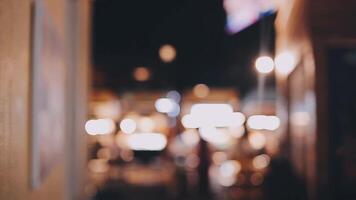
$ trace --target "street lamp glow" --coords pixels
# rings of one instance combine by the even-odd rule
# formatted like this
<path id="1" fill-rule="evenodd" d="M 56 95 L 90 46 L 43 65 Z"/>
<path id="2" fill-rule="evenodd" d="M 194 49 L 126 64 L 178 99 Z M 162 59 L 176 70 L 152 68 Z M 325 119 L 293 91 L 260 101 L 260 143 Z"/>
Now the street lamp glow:
<path id="1" fill-rule="evenodd" d="M 258 58 L 257 59 L 255 63 L 255 66 L 258 72 L 264 74 L 266 74 L 272 72 L 274 68 L 274 63 L 273 59 L 267 56 L 262 56 Z"/>
<path id="2" fill-rule="evenodd" d="M 277 73 L 282 75 L 287 76 L 294 70 L 296 63 L 295 58 L 293 54 L 289 52 L 285 52 L 278 54 L 275 59 L 276 71 Z"/>

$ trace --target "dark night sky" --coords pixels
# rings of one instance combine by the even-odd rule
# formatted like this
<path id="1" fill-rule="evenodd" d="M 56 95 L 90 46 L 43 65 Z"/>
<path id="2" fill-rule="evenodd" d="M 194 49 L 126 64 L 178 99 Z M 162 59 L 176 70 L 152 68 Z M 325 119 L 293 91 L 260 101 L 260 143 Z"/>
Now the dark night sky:
<path id="1" fill-rule="evenodd" d="M 255 58 L 259 53 L 262 45 L 273 50 L 273 32 L 272 28 L 274 16 L 269 17 L 241 32 L 233 35 L 227 34 L 225 30 L 225 13 L 222 6 L 222 0 L 158 0 L 152 1 L 142 0 L 130 1 L 108 0 L 96 0 L 94 4 L 93 35 L 93 57 L 95 86 L 111 88 L 115 90 L 138 89 L 167 89 L 171 88 L 182 89 L 193 86 L 197 83 L 206 83 L 210 86 L 230 86 L 235 87 L 243 93 L 255 85 L 256 80 L 255 73 L 252 67 Z M 158 56 L 158 50 L 160 46 L 167 43 L 175 46 L 177 50 L 177 57 L 174 62 L 167 64 L 161 62 Z M 132 70 L 136 67 L 141 65 L 149 67 L 153 72 L 152 80 L 143 83 L 135 82 L 132 77 Z M 260 44 L 261 30 L 263 33 L 264 43 Z"/>

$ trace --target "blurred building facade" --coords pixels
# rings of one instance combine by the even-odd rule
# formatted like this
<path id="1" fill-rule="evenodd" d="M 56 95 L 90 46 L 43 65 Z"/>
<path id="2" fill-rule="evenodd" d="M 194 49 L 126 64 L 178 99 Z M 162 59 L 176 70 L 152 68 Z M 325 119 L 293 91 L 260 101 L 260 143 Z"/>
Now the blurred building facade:
<path id="1" fill-rule="evenodd" d="M 45 0 L 41 1 L 33 0 L 1 0 L 0 5 L 0 23 L 2 27 L 0 31 L 0 128 L 0 199 L 80 199 L 84 179 L 83 168 L 86 161 L 86 143 L 83 125 L 86 117 L 89 65 L 89 47 L 90 1 L 82 0 Z M 63 47 L 62 54 L 55 54 L 57 61 L 64 64 L 63 74 L 55 75 L 56 80 L 52 80 L 57 87 L 64 88 L 63 95 L 59 97 L 64 99 L 63 111 L 64 115 L 63 137 L 62 156 L 54 158 L 55 164 L 40 185 L 33 187 L 32 180 L 32 147 L 31 110 L 33 65 L 32 64 L 34 52 L 33 46 L 34 20 L 34 12 L 38 2 L 42 4 L 47 20 L 51 22 L 51 30 L 55 30 L 60 41 L 56 41 L 56 38 L 49 38 L 50 43 Z M 57 79 L 66 80 L 60 83 Z"/>
<path id="2" fill-rule="evenodd" d="M 278 66 L 276 71 L 279 93 L 278 106 L 279 114 L 284 119 L 284 152 L 307 186 L 310 199 L 355 199 L 355 192 L 351 189 L 355 182 L 355 158 L 352 158 L 352 143 L 355 139 L 355 100 L 354 78 L 355 74 L 355 63 L 351 58 L 355 57 L 356 25 L 353 19 L 356 3 L 355 1 L 315 1 L 296 0 L 292 1 L 282 1 L 276 21 L 276 55 L 287 51 L 292 53 L 295 59 L 295 68 L 289 71 L 288 69 L 278 71 Z"/>

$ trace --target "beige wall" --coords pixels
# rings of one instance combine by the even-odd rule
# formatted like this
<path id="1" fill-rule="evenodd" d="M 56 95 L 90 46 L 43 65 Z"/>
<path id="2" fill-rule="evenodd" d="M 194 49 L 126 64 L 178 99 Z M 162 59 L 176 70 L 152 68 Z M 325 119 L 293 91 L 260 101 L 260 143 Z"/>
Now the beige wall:
<path id="1" fill-rule="evenodd" d="M 83 184 L 83 170 L 85 159 L 85 136 L 83 128 L 86 112 L 86 99 L 88 83 L 89 51 L 89 27 L 90 1 L 80 0 L 76 1 L 52 0 L 45 0 L 45 4 L 56 26 L 65 40 L 68 54 L 63 58 L 68 66 L 68 73 L 76 73 L 77 76 L 68 76 L 67 79 L 70 84 L 68 91 L 67 105 L 68 105 L 67 117 L 77 123 L 71 123 L 68 119 L 66 131 L 65 158 L 61 160 L 39 188 L 33 190 L 30 185 L 30 165 L 31 159 L 30 155 L 31 135 L 29 128 L 30 95 L 31 43 L 31 0 L 0 0 L 0 6 L 0 134 L 0 199 L 17 200 L 79 199 Z M 70 30 L 74 27 L 78 28 L 74 30 Z M 75 24 L 67 23 L 70 21 Z"/>

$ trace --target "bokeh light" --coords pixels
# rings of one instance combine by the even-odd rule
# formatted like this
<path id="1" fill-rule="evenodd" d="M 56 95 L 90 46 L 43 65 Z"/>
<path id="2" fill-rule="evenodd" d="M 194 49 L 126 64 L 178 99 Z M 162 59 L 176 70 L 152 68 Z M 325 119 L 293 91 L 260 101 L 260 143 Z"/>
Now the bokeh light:
<path id="1" fill-rule="evenodd" d="M 107 162 L 109 162 L 105 159 L 93 159 L 88 162 L 88 168 L 91 172 L 98 173 L 103 173 L 108 171 L 109 170 L 109 166 Z"/>
<path id="2" fill-rule="evenodd" d="M 273 59 L 267 56 L 262 56 L 258 58 L 257 57 L 255 64 L 255 66 L 258 72 L 261 73 L 266 74 L 272 72 L 274 68 L 274 63 Z"/>
<path id="3" fill-rule="evenodd" d="M 200 139 L 199 134 L 196 129 L 189 129 L 185 131 L 180 135 L 183 142 L 185 144 L 189 146 L 195 146 L 199 143 Z"/>
<path id="4" fill-rule="evenodd" d="M 266 144 L 266 137 L 263 133 L 257 132 L 253 132 L 248 135 L 248 140 L 252 148 L 258 150 L 264 148 Z"/>
<path id="5" fill-rule="evenodd" d="M 221 131 L 214 127 L 210 127 L 206 126 L 208 127 L 203 127 L 199 128 L 199 132 L 202 139 L 214 145 L 221 146 L 226 146 L 228 145 L 230 141 L 230 137 L 225 132 Z"/>
<path id="6" fill-rule="evenodd" d="M 288 76 L 294 69 L 296 65 L 295 56 L 290 52 L 288 50 L 277 55 L 275 59 L 276 70 L 277 74 L 283 75 L 284 76 Z"/>
<path id="7" fill-rule="evenodd" d="M 264 169 L 265 168 L 269 165 L 270 161 L 270 157 L 268 155 L 264 154 L 260 155 L 259 155 L 253 158 L 252 163 L 253 167 L 258 170 Z"/>
<path id="8" fill-rule="evenodd" d="M 240 163 L 238 161 L 234 160 L 229 160 L 227 161 L 226 161 L 221 164 L 219 169 L 220 173 L 223 177 L 227 177 L 236 176 L 240 171 L 242 167 Z"/>
<path id="9" fill-rule="evenodd" d="M 143 117 L 139 119 L 138 125 L 138 129 L 142 132 L 150 132 L 154 131 L 156 124 L 155 126 L 155 121 L 149 117 Z"/>
<path id="10" fill-rule="evenodd" d="M 168 63 L 173 61 L 176 57 L 176 51 L 175 47 L 169 44 L 168 44 L 161 46 L 159 50 L 159 55 L 161 60 L 164 62 Z"/>
<path id="11" fill-rule="evenodd" d="M 255 130 L 268 130 L 273 131 L 279 128 L 280 126 L 280 120 L 279 118 L 275 116 L 259 115 L 253 115 L 248 118 L 247 123 L 248 127 Z"/>
<path id="12" fill-rule="evenodd" d="M 171 99 L 175 101 L 177 103 L 179 103 L 181 99 L 181 96 L 179 92 L 174 90 L 170 90 L 172 91 L 167 92 L 166 97 Z"/>
<path id="13" fill-rule="evenodd" d="M 128 147 L 132 150 L 141 151 L 160 151 L 164 149 L 166 147 L 167 143 L 167 139 L 163 134 L 157 133 L 136 133 L 128 136 L 127 143 Z"/>
<path id="14" fill-rule="evenodd" d="M 173 111 L 174 111 L 175 107 L 177 104 L 176 102 L 169 98 L 160 98 L 158 99 L 157 99 L 155 103 L 155 107 L 158 112 L 165 113 L 169 113 Z"/>
<path id="15" fill-rule="evenodd" d="M 222 151 L 217 151 L 219 152 L 214 152 L 212 155 L 212 160 L 215 165 L 220 165 L 228 159 L 228 157 L 227 153 Z"/>
<path id="16" fill-rule="evenodd" d="M 133 76 L 136 81 L 140 81 L 141 82 L 149 80 L 151 76 L 151 73 L 148 68 L 144 67 L 138 67 L 134 70 L 133 75 Z"/>
<path id="17" fill-rule="evenodd" d="M 88 120 L 85 125 L 85 129 L 88 134 L 91 135 L 97 135 L 110 134 L 115 130 L 116 126 L 113 120 L 109 119 L 100 119 L 94 120 Z"/>
<path id="18" fill-rule="evenodd" d="M 209 87 L 205 84 L 196 84 L 198 85 L 194 86 L 193 91 L 194 95 L 199 98 L 204 98 L 208 96 L 210 92 L 210 91 Z"/>
<path id="19" fill-rule="evenodd" d="M 124 119 L 120 122 L 120 127 L 121 131 L 127 134 L 130 134 L 135 132 L 137 126 L 136 122 L 132 119 L 128 118 Z"/>
<path id="20" fill-rule="evenodd" d="M 245 131 L 245 130 L 244 126 L 232 126 L 228 128 L 228 131 L 231 136 L 235 138 L 240 138 L 244 135 Z"/>

